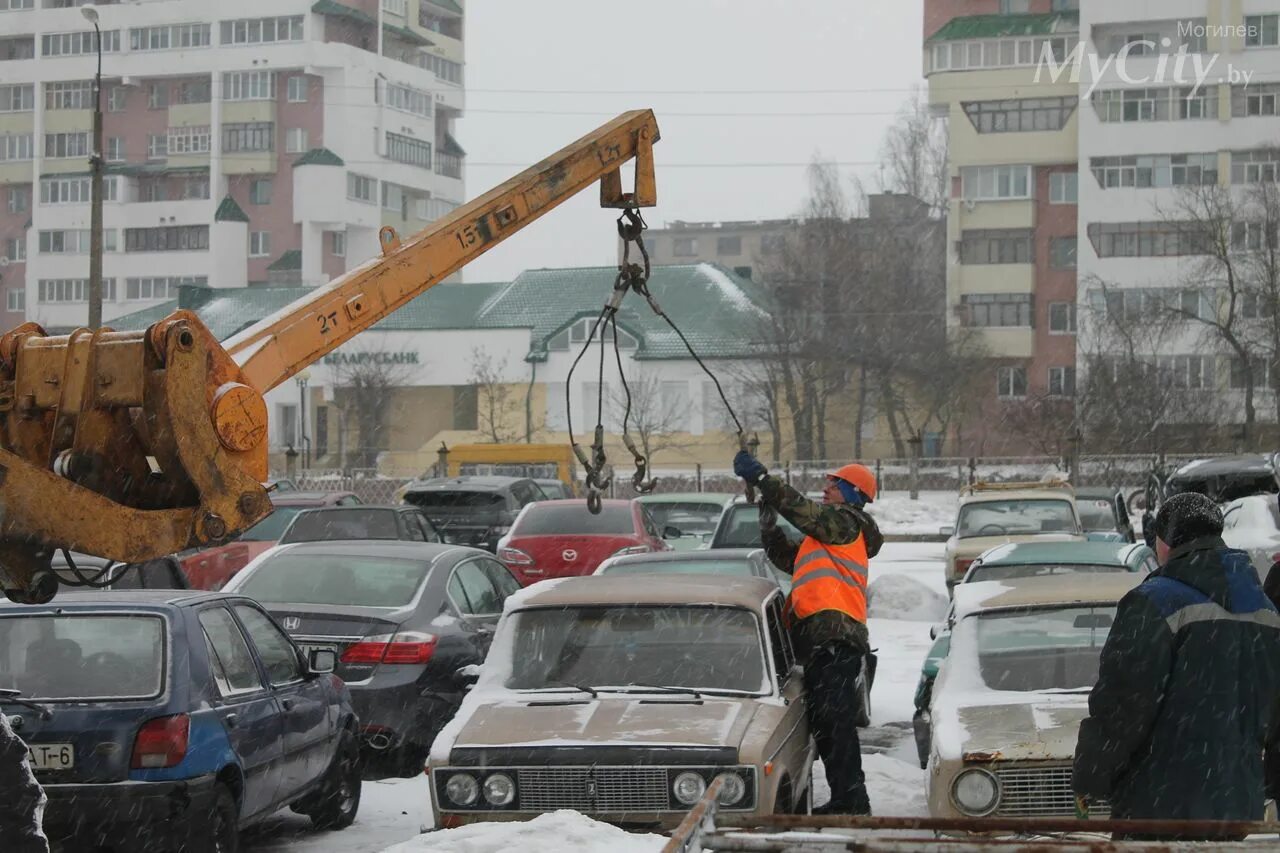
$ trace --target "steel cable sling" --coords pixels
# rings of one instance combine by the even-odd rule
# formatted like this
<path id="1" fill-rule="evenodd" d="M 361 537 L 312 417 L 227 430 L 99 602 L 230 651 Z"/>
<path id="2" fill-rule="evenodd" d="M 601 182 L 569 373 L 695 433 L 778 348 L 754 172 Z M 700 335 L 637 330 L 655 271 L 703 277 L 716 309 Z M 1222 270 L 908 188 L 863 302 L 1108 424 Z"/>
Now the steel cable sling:
<path id="1" fill-rule="evenodd" d="M 631 482 L 638 494 L 650 494 L 656 486 L 657 478 L 646 480 L 651 466 L 649 459 L 635 445 L 628 428 L 633 398 L 625 376 L 618 343 L 617 314 L 628 291 L 633 290 L 643 296 L 652 310 L 670 326 L 700 368 L 712 381 L 720 398 L 736 427 L 740 448 L 746 450 L 748 445 L 741 422 L 726 396 L 719 380 L 696 352 L 683 332 L 657 302 L 648 287 L 651 270 L 650 258 L 641 236 L 648 227 L 638 209 L 630 208 L 624 210 L 617 220 L 618 235 L 623 242 L 623 256 L 610 298 L 597 317 L 566 378 L 565 385 L 566 417 L 570 445 L 586 473 L 587 504 L 590 512 L 598 515 L 602 506 L 602 494 L 612 483 L 612 474 L 606 476 L 607 457 L 604 448 L 604 427 L 603 423 L 605 339 L 606 330 L 612 333 L 614 355 L 625 398 L 621 437 L 625 448 L 632 454 L 636 468 Z M 595 340 L 596 331 L 600 332 L 600 356 L 597 387 L 597 419 L 590 457 L 575 440 L 572 417 L 572 377 L 578 365 Z M 633 242 L 641 254 L 644 266 L 629 262 Z M 754 489 L 747 485 L 748 502 L 754 502 Z"/>

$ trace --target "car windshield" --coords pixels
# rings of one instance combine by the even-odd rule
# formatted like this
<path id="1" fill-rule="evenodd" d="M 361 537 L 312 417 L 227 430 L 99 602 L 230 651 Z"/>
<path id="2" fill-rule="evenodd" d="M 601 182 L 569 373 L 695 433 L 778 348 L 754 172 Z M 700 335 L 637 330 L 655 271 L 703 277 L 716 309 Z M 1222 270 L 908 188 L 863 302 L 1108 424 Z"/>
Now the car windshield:
<path id="1" fill-rule="evenodd" d="M 159 696 L 163 691 L 166 647 L 164 621 L 158 616 L 133 613 L 114 615 L 68 613 L 53 614 L 0 615 L 0 688 L 19 690 L 24 698 L 54 700 L 137 699 Z"/>
<path id="2" fill-rule="evenodd" d="M 1093 573 L 1122 573 L 1129 570 L 1125 565 L 1036 563 L 1023 565 L 977 565 L 970 570 L 965 579 L 966 583 L 1059 575 Z"/>
<path id="3" fill-rule="evenodd" d="M 603 568 L 601 573 L 615 575 L 650 574 L 709 574 L 748 577 L 753 575 L 751 563 L 745 559 L 729 559 L 717 560 L 706 559 L 702 560 L 642 560 L 621 562 Z"/>
<path id="4" fill-rule="evenodd" d="M 679 528 L 683 535 L 699 535 L 713 532 L 724 509 L 724 505 L 720 503 L 694 502 L 645 502 L 645 506 L 661 530 L 669 526 Z"/>
<path id="5" fill-rule="evenodd" d="M 569 684 L 602 687 L 654 685 L 754 693 L 765 692 L 765 665 L 760 626 L 755 614 L 745 609 L 705 606 L 626 607 L 586 606 L 518 611 L 510 617 L 508 649 L 518 649 L 506 687 L 513 689 L 545 689 Z"/>
<path id="6" fill-rule="evenodd" d="M 1076 503 L 1084 531 L 1115 531 L 1117 527 L 1114 509 L 1108 501 L 1102 500 L 1083 500 Z"/>
<path id="7" fill-rule="evenodd" d="M 242 541 L 278 541 L 285 529 L 297 514 L 302 511 L 305 507 L 277 507 L 266 517 L 242 533 L 238 538 Z"/>
<path id="8" fill-rule="evenodd" d="M 505 506 L 505 497 L 501 492 L 485 491 L 425 491 L 408 493 L 405 498 L 406 502 L 428 509 L 482 509 Z"/>
<path id="9" fill-rule="evenodd" d="M 411 602 L 427 573 L 430 564 L 423 561 L 372 556 L 332 555 L 314 552 L 299 554 L 287 551 L 269 556 L 253 570 L 236 591 L 265 604 L 274 603 L 341 605 L 364 607 L 401 607 Z"/>
<path id="10" fill-rule="evenodd" d="M 1059 499 L 1012 499 L 985 501 L 966 505 L 960 508 L 958 536 L 962 538 L 984 536 L 1029 535 L 1044 533 L 1079 533 L 1070 501 Z"/>
<path id="11" fill-rule="evenodd" d="M 395 510 L 371 508 L 351 508 L 338 510 L 311 511 L 299 514 L 280 540 L 281 544 L 308 541 L 324 541 L 348 539 L 372 539 L 395 540 L 399 538 Z"/>
<path id="12" fill-rule="evenodd" d="M 762 546 L 759 520 L 759 509 L 753 505 L 741 504 L 731 506 L 726 510 L 712 547 L 719 548 L 758 548 Z M 803 540 L 804 534 L 779 515 L 778 526 L 792 543 L 797 544 Z"/>
<path id="13" fill-rule="evenodd" d="M 977 620 L 977 643 L 981 675 L 984 683 L 991 689 L 1005 691 L 1082 690 L 1092 688 L 1098 676 L 1100 655 L 1116 613 L 1114 604 L 1055 608 L 1040 608 L 978 614 Z"/>
<path id="14" fill-rule="evenodd" d="M 605 504 L 598 514 L 592 514 L 583 502 L 574 502 L 570 504 L 534 504 L 525 511 L 512 531 L 512 537 L 546 535 L 635 535 L 635 524 L 632 507 L 628 504 Z"/>

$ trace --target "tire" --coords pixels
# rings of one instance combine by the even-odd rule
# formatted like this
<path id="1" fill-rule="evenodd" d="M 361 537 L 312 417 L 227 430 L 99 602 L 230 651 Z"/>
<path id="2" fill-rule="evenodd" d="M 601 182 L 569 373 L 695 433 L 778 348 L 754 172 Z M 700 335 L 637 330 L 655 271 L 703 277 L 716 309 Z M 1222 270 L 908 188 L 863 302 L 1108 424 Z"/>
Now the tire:
<path id="1" fill-rule="evenodd" d="M 190 848 L 205 853 L 240 853 L 239 810 L 235 797 L 228 786 L 219 782 L 215 788 L 213 804 L 205 824 L 197 828 L 193 827 L 199 838 Z"/>
<path id="2" fill-rule="evenodd" d="M 313 803 L 308 803 L 307 813 L 316 828 L 334 830 L 345 829 L 354 823 L 360 803 L 362 784 L 359 748 L 353 735 L 348 731 L 344 731 L 325 780 Z"/>

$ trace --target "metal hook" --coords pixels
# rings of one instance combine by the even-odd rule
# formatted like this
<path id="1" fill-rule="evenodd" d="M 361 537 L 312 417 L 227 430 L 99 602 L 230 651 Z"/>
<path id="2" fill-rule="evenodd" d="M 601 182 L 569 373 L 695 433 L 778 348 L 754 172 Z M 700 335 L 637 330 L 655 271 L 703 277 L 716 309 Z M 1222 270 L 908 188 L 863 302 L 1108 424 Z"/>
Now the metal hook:
<path id="1" fill-rule="evenodd" d="M 657 478 L 646 481 L 649 466 L 647 457 L 641 454 L 628 433 L 624 432 L 622 438 L 625 446 L 633 456 L 636 467 L 636 471 L 632 479 L 633 488 L 640 494 L 649 494 L 653 492 L 657 483 Z"/>
<path id="2" fill-rule="evenodd" d="M 588 489 L 586 500 L 588 509 L 591 514 L 596 515 L 600 514 L 602 507 L 602 502 L 601 493 L 594 489 Z"/>

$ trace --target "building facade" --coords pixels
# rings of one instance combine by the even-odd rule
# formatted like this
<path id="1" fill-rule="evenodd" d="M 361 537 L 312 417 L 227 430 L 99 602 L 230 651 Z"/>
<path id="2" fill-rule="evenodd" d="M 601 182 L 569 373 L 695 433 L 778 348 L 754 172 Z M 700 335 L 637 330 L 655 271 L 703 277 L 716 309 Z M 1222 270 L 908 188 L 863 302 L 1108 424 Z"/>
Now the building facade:
<path id="1" fill-rule="evenodd" d="M 97 5 L 102 51 L 102 108 L 104 115 L 104 321 L 173 299 L 180 285 L 235 289 L 249 285 L 317 286 L 376 254 L 380 226 L 413 233 L 463 202 L 463 152 L 451 132 L 464 107 L 464 9 L 456 0 L 223 0 L 158 0 Z M 97 43 L 91 24 L 69 0 L 0 0 L 0 258 L 5 328 L 28 318 L 54 330 L 74 327 L 87 321 L 91 152 Z"/>

